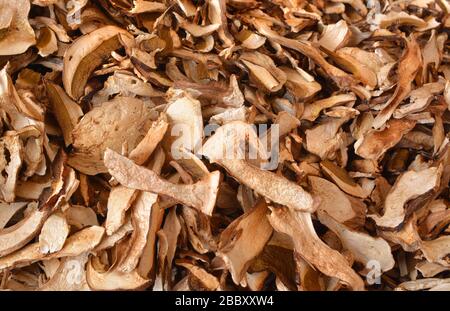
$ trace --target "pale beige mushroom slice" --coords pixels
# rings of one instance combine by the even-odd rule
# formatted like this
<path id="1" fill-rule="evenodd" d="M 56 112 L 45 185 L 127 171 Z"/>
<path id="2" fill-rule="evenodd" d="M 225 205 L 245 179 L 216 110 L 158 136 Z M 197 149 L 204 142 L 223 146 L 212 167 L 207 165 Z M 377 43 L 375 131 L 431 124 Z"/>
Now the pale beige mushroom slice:
<path id="1" fill-rule="evenodd" d="M 104 62 L 105 57 L 109 56 L 111 52 L 121 47 L 121 43 L 119 37 L 130 45 L 133 38 L 128 32 L 116 26 L 104 26 L 78 38 L 66 51 L 64 57 L 63 80 L 64 88 L 69 96 L 76 100 L 83 96 L 85 86 L 90 76 L 94 70 Z"/>
<path id="2" fill-rule="evenodd" d="M 57 258 L 77 256 L 83 253 L 93 250 L 101 241 L 105 231 L 103 227 L 99 226 L 92 226 L 81 230 L 68 237 L 62 249 L 55 253 L 46 255 L 40 252 L 40 246 L 38 242 L 28 245 L 19 250 L 4 257 L 0 257 L 0 270 L 12 267 L 28 265 L 36 261 L 43 260 L 47 260 Z"/>
<path id="3" fill-rule="evenodd" d="M 450 278 L 445 279 L 433 278 L 423 278 L 425 279 L 420 279 L 411 281 L 407 281 L 400 284 L 394 289 L 398 291 L 404 290 L 411 291 L 417 291 L 421 290 L 428 289 L 442 285 L 446 285 L 450 284 Z"/>
<path id="4" fill-rule="evenodd" d="M 406 172 L 399 176 L 386 198 L 385 203 L 383 216 L 373 215 L 369 215 L 376 223 L 379 227 L 396 228 L 404 221 L 406 214 L 405 205 L 408 201 L 439 187 L 443 166 L 438 167 L 432 167 L 418 171 L 411 170 Z"/>
<path id="5" fill-rule="evenodd" d="M 89 226 L 97 226 L 99 225 L 96 213 L 92 208 L 82 206 L 78 205 L 71 205 L 63 212 L 66 218 L 69 225 L 74 227 L 78 229 L 82 229 Z"/>
<path id="6" fill-rule="evenodd" d="M 245 160 L 245 150 L 241 150 L 241 144 L 246 142 L 253 131 L 251 127 L 247 128 L 248 125 L 237 122 L 233 122 L 224 125 L 218 129 L 214 135 L 207 140 L 202 149 L 202 154 L 208 157 L 210 162 L 215 162 L 224 167 L 232 176 L 245 185 L 251 188 L 260 194 L 277 203 L 288 206 L 296 210 L 307 211 L 314 211 L 315 208 L 312 197 L 300 186 L 295 183 L 273 173 L 259 168 L 249 163 Z M 248 141 L 257 149 L 261 148 L 258 138 Z M 244 132 L 237 133 L 235 128 L 244 130 Z M 232 151 L 224 150 L 230 147 L 234 147 Z"/>
<path id="7" fill-rule="evenodd" d="M 36 42 L 35 34 L 28 20 L 28 16 L 31 6 L 29 0 L 19 0 L 13 3 L 7 0 L 2 0 L 0 3 L 0 10 L 2 13 L 2 17 L 0 21 L 0 55 L 14 55 L 24 53 L 29 47 L 34 45 Z"/>
<path id="8" fill-rule="evenodd" d="M 376 260 L 380 265 L 380 267 L 383 272 L 391 270 L 395 266 L 395 261 L 393 257 L 391 248 L 387 242 L 381 238 L 375 238 L 366 233 L 352 230 L 334 219 L 325 212 L 319 212 L 318 217 L 321 223 L 327 226 L 331 230 L 338 235 L 344 247 L 352 253 L 356 260 L 366 266 L 372 260 Z"/>
<path id="9" fill-rule="evenodd" d="M 239 285 L 243 279 L 252 260 L 261 252 L 272 234 L 272 228 L 266 217 L 268 211 L 266 203 L 262 200 L 250 210 L 235 220 L 221 233 L 218 252 L 216 254 L 222 257 L 230 270 L 234 283 Z"/>
<path id="10" fill-rule="evenodd" d="M 183 157 L 179 154 L 179 149 L 184 148 L 190 151 L 197 150 L 202 141 L 203 135 L 203 126 L 202 111 L 200 101 L 194 98 L 186 91 L 178 89 L 169 89 L 170 98 L 165 110 L 169 124 L 163 143 L 164 148 L 169 152 L 174 159 L 178 159 Z"/>
<path id="11" fill-rule="evenodd" d="M 19 249 L 25 245 L 34 238 L 41 228 L 50 213 L 50 210 L 39 210 L 36 205 L 35 205 L 25 218 L 16 224 L 0 231 L 0 257 L 10 254 Z"/>
<path id="12" fill-rule="evenodd" d="M 320 199 L 318 207 L 316 212 L 326 212 L 340 223 L 344 223 L 356 217 L 357 215 L 355 211 L 352 207 L 351 202 L 347 196 L 333 183 L 325 179 L 319 177 L 313 176 L 309 176 L 308 179 L 311 186 L 313 194 L 318 196 Z"/>
<path id="13" fill-rule="evenodd" d="M 267 92 L 275 92 L 281 89 L 286 82 L 287 81 L 287 77 L 284 71 L 283 71 L 277 67 L 271 58 L 266 55 L 256 51 L 252 52 L 247 52 L 243 53 L 240 57 L 240 61 L 248 68 L 251 80 L 257 85 Z"/>
<path id="14" fill-rule="evenodd" d="M 444 258 L 450 253 L 450 237 L 445 235 L 437 238 L 433 240 L 427 241 L 423 241 L 421 245 L 421 250 L 423 253 L 425 258 L 430 262 L 438 263 L 445 266 L 449 267 L 448 261 Z"/>
<path id="15" fill-rule="evenodd" d="M 276 231 L 289 235 L 292 239 L 296 253 L 313 266 L 326 275 L 339 279 L 354 290 L 364 290 L 364 283 L 360 276 L 351 268 L 348 262 L 342 254 L 330 248 L 317 236 L 311 218 L 311 214 L 298 211 L 285 207 L 271 208 L 272 213 L 268 216 L 269 221 Z"/>
<path id="16" fill-rule="evenodd" d="M 381 14 L 376 14 L 374 21 L 380 28 L 387 28 L 393 24 L 408 25 L 420 28 L 427 26 L 427 23 L 422 19 L 414 15 L 410 15 L 406 12 L 400 11 L 401 12 L 391 11 L 387 15 Z"/>
<path id="17" fill-rule="evenodd" d="M 153 205 L 157 202 L 158 195 L 150 192 L 141 192 L 132 206 L 131 219 L 134 228 L 129 243 L 129 247 L 126 252 L 126 256 L 117 264 L 117 270 L 127 273 L 133 271 L 137 266 L 140 258 L 145 248 L 147 241 L 147 236 L 149 232 L 151 224 L 151 214 L 153 209 Z"/>
<path id="18" fill-rule="evenodd" d="M 181 203 L 193 207 L 207 215 L 211 215 L 215 204 L 220 176 L 220 172 L 216 171 L 209 174 L 196 183 L 191 185 L 180 185 L 174 184 L 163 179 L 154 172 L 144 167 L 139 166 L 129 159 L 118 154 L 110 149 L 107 149 L 104 156 L 105 164 L 108 169 L 110 174 L 121 184 L 129 188 L 152 192 L 169 196 Z"/>
<path id="19" fill-rule="evenodd" d="M 146 135 L 153 122 L 151 118 L 155 116 L 156 112 L 152 112 L 150 106 L 138 99 L 127 97 L 117 97 L 111 101 L 103 103 L 102 105 L 93 109 L 83 116 L 72 132 L 73 150 L 68 159 L 68 164 L 83 173 L 90 175 L 108 172 L 103 163 L 103 154 L 107 147 L 117 151 L 121 151 L 125 142 L 130 150 L 134 149 Z"/>
<path id="20" fill-rule="evenodd" d="M 107 209 L 107 215 L 105 225 L 107 235 L 111 235 L 114 233 L 124 224 L 126 211 L 130 208 L 138 194 L 137 190 L 128 188 L 124 186 L 120 185 L 112 188 L 108 198 Z"/>
<path id="21" fill-rule="evenodd" d="M 148 285 L 149 280 L 141 277 L 137 272 L 137 269 L 127 273 L 123 273 L 117 270 L 112 270 L 104 272 L 100 272 L 95 269 L 92 263 L 92 259 L 88 261 L 86 271 L 86 279 L 88 284 L 91 289 L 96 290 L 108 291 L 113 290 L 136 290 L 141 289 Z"/>
<path id="22" fill-rule="evenodd" d="M 2 199 L 7 202 L 13 202 L 16 196 L 15 191 L 18 179 L 19 171 L 21 169 L 24 158 L 23 144 L 17 132 L 9 132 L 11 133 L 0 138 L 0 191 Z"/>
<path id="23" fill-rule="evenodd" d="M 326 25 L 318 42 L 321 46 L 333 52 L 340 48 L 344 47 L 349 41 L 352 33 L 347 24 L 345 20 L 341 20 L 334 24 L 330 24 Z"/>
<path id="24" fill-rule="evenodd" d="M 47 219 L 42 227 L 41 232 L 39 236 L 39 241 L 40 251 L 44 254 L 54 253 L 60 250 L 63 246 L 69 234 L 70 227 L 63 213 L 54 213 Z"/>

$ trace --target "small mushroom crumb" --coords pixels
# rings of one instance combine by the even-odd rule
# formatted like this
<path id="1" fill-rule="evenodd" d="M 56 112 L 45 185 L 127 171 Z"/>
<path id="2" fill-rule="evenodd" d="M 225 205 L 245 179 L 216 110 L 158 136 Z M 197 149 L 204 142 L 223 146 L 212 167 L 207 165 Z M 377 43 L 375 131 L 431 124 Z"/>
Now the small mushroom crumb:
<path id="1" fill-rule="evenodd" d="M 0 0 L 0 290 L 71 291 L 349 291 L 450 291 L 450 6 L 447 0 L 311 0 L 307 1 L 207 0 L 73 0 Z M 377 268 L 377 282 L 373 282 L 373 267 Z"/>

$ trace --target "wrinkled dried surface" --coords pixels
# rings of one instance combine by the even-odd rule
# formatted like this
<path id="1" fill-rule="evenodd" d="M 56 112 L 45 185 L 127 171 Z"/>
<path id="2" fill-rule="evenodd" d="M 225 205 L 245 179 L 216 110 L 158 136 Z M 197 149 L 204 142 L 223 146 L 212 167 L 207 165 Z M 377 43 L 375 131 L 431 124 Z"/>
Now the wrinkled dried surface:
<path id="1" fill-rule="evenodd" d="M 445 1 L 333 0 L 329 1 L 187 0 L 168 1 L 124 0 L 16 0 L 0 0 L 0 290 L 325 290 L 450 290 L 450 43 L 450 5 Z"/>

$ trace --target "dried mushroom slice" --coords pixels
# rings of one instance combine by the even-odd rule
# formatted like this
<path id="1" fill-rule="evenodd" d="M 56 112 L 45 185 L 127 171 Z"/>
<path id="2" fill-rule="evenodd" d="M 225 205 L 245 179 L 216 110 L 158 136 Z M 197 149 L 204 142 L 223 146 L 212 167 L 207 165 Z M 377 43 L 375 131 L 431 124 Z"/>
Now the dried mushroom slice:
<path id="1" fill-rule="evenodd" d="M 73 152 L 69 155 L 68 164 L 83 173 L 90 175 L 108 172 L 103 163 L 103 154 L 107 148 L 120 152 L 125 141 L 129 149 L 134 149 L 145 136 L 152 123 L 152 118 L 153 114 L 149 106 L 139 99 L 123 97 L 117 97 L 113 100 L 102 104 L 101 106 L 94 108 L 86 114 L 82 118 L 72 131 L 73 147 Z"/>
<path id="2" fill-rule="evenodd" d="M 261 253 L 264 247 L 271 236 L 273 230 L 267 219 L 266 215 L 268 211 L 265 201 L 261 201 L 249 211 L 232 222 L 221 234 L 217 255 L 222 257 L 229 268 L 234 282 L 240 284 L 252 260 Z"/>
<path id="3" fill-rule="evenodd" d="M 41 232 L 39 236 L 39 242 L 40 250 L 43 254 L 54 253 L 60 250 L 63 246 L 70 231 L 70 227 L 64 215 L 60 213 L 54 213 L 47 219 L 42 227 Z"/>
<path id="4" fill-rule="evenodd" d="M 36 205 L 30 207 L 31 209 L 26 217 L 22 220 L 16 224 L 12 226 L 5 229 L 0 230 L 0 257 L 10 254 L 15 251 L 19 249 L 25 245 L 34 238 L 41 228 L 50 213 L 50 210 L 39 210 Z"/>
<path id="5" fill-rule="evenodd" d="M 332 277 L 336 277 L 354 290 L 360 290 L 364 289 L 364 283 L 360 276 L 351 268 L 344 256 L 340 253 L 328 247 L 318 236 L 313 226 L 310 214 L 293 210 L 285 207 L 271 208 L 272 212 L 269 217 L 269 221 L 276 231 L 289 235 L 292 239 L 295 250 L 301 257 L 323 273 Z"/>
<path id="6" fill-rule="evenodd" d="M 220 173 L 216 171 L 209 174 L 196 183 L 191 185 L 177 185 L 163 179 L 151 170 L 135 164 L 130 160 L 118 154 L 110 149 L 107 149 L 105 153 L 105 163 L 111 175 L 124 186 L 131 188 L 170 196 L 179 202 L 195 208 L 208 215 L 211 215 L 215 204 L 218 188 Z"/>
<path id="7" fill-rule="evenodd" d="M 438 167 L 432 167 L 418 171 L 411 170 L 406 172 L 399 177 L 387 196 L 384 205 L 384 212 L 383 216 L 373 215 L 369 215 L 376 223 L 379 227 L 396 228 L 404 221 L 406 213 L 405 205 L 408 201 L 435 189 L 439 187 L 443 166 Z"/>
<path id="8" fill-rule="evenodd" d="M 36 42 L 35 34 L 29 22 L 28 17 L 31 5 L 28 0 L 19 0 L 13 4 L 7 0 L 2 0 L 0 3 L 0 11 L 2 12 L 2 16 L 0 20 L 0 55 L 12 55 L 24 53 L 29 47 L 34 45 Z"/>
<path id="9" fill-rule="evenodd" d="M 77 100 L 84 95 L 84 88 L 90 76 L 94 70 L 104 62 L 105 58 L 109 57 L 110 53 L 121 47 L 121 43 L 119 39 L 119 34 L 121 40 L 125 40 L 126 44 L 130 44 L 133 39 L 129 33 L 121 28 L 114 26 L 105 26 L 78 38 L 66 51 L 64 55 L 63 82 L 67 94 L 75 100 Z"/>

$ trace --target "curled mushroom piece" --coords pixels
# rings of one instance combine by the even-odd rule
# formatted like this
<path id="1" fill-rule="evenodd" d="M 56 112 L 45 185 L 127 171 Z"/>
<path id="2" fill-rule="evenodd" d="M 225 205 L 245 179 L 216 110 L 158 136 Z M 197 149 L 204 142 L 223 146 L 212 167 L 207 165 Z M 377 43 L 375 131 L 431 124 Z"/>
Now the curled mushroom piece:
<path id="1" fill-rule="evenodd" d="M 145 168 L 137 165 L 125 157 L 121 156 L 110 149 L 106 149 L 104 157 L 104 162 L 110 173 L 121 184 L 126 187 L 170 196 L 179 202 L 195 208 L 210 216 L 215 204 L 220 175 L 218 171 L 213 172 L 209 174 L 196 183 L 191 185 L 177 185 L 163 179 L 151 170 Z"/>
<path id="2" fill-rule="evenodd" d="M 90 76 L 96 67 L 102 64 L 104 58 L 109 56 L 110 53 L 120 47 L 119 34 L 121 39 L 131 41 L 132 37 L 127 31 L 115 26 L 105 26 L 94 31 L 79 38 L 69 47 L 65 53 L 64 58 L 63 81 L 64 87 L 68 95 L 77 101 L 84 93 L 84 88 Z"/>
<path id="3" fill-rule="evenodd" d="M 300 186 L 281 177 L 273 173 L 259 169 L 241 158 L 245 150 L 241 150 L 240 144 L 245 143 L 253 129 L 247 129 L 248 133 L 236 134 L 235 126 L 239 126 L 239 122 L 235 123 L 229 123 L 219 128 L 213 136 L 209 138 L 203 147 L 202 153 L 212 162 L 216 162 L 225 168 L 236 179 L 252 189 L 276 203 L 288 206 L 296 210 L 313 212 L 315 208 L 312 197 Z M 256 144 L 256 148 L 260 147 L 260 143 L 253 139 L 253 143 Z M 230 148 L 235 149 L 229 152 L 225 149 Z"/>
<path id="4" fill-rule="evenodd" d="M 352 269 L 344 257 L 338 252 L 332 249 L 322 242 L 315 231 L 313 226 L 310 214 L 297 211 L 283 207 L 278 208 L 271 208 L 272 212 L 268 218 L 274 229 L 290 236 L 293 242 L 295 250 L 301 257 L 325 274 L 339 279 L 355 290 L 362 290 L 364 287 L 364 283 L 358 274 Z"/>

